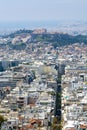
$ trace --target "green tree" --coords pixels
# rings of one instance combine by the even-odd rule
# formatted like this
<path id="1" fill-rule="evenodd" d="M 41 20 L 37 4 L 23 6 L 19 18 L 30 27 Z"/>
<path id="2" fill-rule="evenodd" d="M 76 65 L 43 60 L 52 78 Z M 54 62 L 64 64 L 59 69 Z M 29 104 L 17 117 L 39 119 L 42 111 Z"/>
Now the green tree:
<path id="1" fill-rule="evenodd" d="M 51 129 L 52 130 L 62 130 L 62 122 L 57 118 L 59 117 L 54 117 L 53 122 Z"/>
<path id="2" fill-rule="evenodd" d="M 0 117 L 0 128 L 1 126 L 1 125 L 5 120 L 3 116 L 1 114 Z"/>

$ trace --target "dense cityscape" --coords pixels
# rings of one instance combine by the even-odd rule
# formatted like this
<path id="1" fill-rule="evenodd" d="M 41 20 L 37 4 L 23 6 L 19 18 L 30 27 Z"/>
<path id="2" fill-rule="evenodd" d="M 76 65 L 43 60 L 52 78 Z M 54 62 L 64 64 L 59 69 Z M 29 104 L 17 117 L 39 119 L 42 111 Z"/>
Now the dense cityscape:
<path id="1" fill-rule="evenodd" d="M 87 40 L 86 35 L 69 36 L 68 34 L 63 34 L 55 32 L 50 32 L 48 33 L 46 29 L 38 29 L 34 30 L 19 30 L 11 34 L 7 35 L 0 36 L 0 129 L 3 130 L 87 130 L 87 44 L 86 46 Z M 62 41 L 62 37 L 64 37 L 65 41 Z M 55 42 L 57 38 L 57 42 Z"/>
<path id="2" fill-rule="evenodd" d="M 0 130 L 87 130 L 87 0 L 0 0 Z"/>

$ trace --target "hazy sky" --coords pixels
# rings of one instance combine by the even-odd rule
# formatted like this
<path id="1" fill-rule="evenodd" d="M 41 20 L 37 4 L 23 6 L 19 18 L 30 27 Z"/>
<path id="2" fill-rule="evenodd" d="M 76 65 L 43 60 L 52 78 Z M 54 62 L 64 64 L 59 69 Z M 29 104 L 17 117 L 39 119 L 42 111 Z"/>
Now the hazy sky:
<path id="1" fill-rule="evenodd" d="M 83 21 L 87 21 L 87 0 L 0 0 L 0 22 L 5 21 L 37 21 L 43 21 L 54 20 L 52 21 L 59 20 L 66 20 L 71 21 L 69 20 L 76 21 L 74 20 Z"/>

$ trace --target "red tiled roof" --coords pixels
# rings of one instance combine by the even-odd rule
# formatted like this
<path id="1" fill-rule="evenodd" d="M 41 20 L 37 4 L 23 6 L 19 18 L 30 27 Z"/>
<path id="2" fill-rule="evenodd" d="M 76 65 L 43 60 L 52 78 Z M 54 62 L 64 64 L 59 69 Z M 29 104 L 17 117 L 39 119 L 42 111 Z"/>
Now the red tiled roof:
<path id="1" fill-rule="evenodd" d="M 69 130 L 67 129 L 71 130 L 75 130 L 75 128 L 67 128 L 64 130 Z"/>
<path id="2" fill-rule="evenodd" d="M 85 123 L 84 125 L 80 125 L 80 128 L 84 128 L 83 129 L 87 128 L 87 125 Z"/>
<path id="3" fill-rule="evenodd" d="M 26 128 L 29 129 L 29 128 L 32 129 L 33 127 L 33 125 L 27 125 Z"/>
<path id="4" fill-rule="evenodd" d="M 39 119 L 32 119 L 31 118 L 30 123 L 35 123 L 33 122 L 37 123 L 41 123 L 41 120 Z"/>

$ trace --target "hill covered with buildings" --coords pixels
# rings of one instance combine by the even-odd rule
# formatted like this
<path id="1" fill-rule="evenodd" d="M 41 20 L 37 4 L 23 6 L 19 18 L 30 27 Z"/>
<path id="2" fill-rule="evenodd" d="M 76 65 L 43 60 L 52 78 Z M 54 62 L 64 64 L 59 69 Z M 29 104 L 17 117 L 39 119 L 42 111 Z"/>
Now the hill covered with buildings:
<path id="1" fill-rule="evenodd" d="M 0 47 L 3 47 L 8 46 L 8 48 L 16 50 L 23 50 L 29 46 L 31 43 L 32 45 L 32 43 L 37 45 L 37 43 L 46 44 L 50 44 L 55 48 L 61 46 L 69 45 L 75 43 L 82 43 L 87 44 L 87 35 L 80 35 L 82 34 L 76 35 L 72 35 L 65 33 L 53 32 L 49 32 L 45 29 L 28 30 L 27 30 L 24 29 L 22 30 L 15 31 L 15 32 L 8 35 L 1 36 L 0 39 Z"/>

